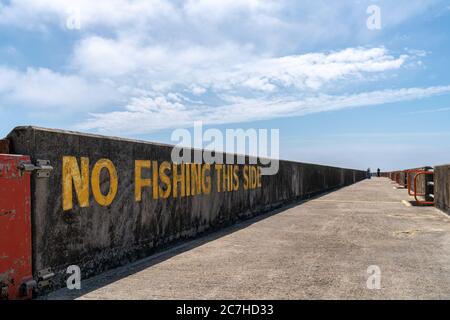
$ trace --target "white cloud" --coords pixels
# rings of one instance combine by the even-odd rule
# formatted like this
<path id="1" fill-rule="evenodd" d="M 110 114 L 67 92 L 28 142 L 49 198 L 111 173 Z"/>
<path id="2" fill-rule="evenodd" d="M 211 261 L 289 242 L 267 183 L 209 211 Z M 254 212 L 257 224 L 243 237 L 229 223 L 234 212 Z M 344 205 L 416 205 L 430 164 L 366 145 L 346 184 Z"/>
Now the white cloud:
<path id="1" fill-rule="evenodd" d="M 162 18 L 175 22 L 181 20 L 194 22 L 201 19 L 210 23 L 218 23 L 222 19 L 241 13 L 249 15 L 256 14 L 262 14 L 273 15 L 285 5 L 279 1 L 269 0 L 191 0 L 178 2 L 161 0 L 99 0 L 95 1 L 87 0 L 10 0 L 8 4 L 0 3 L 0 10 L 1 23 L 26 27 L 56 23 L 63 28 L 67 18 L 75 8 L 80 12 L 83 25 L 88 28 L 99 26 L 117 27 L 118 26 L 135 25 L 143 23 L 153 23 Z"/>
<path id="2" fill-rule="evenodd" d="M 81 27 L 80 33 L 87 34 L 100 27 L 115 35 L 137 35 L 153 41 L 191 42 L 197 44 L 209 42 L 209 44 L 234 41 L 241 44 L 250 43 L 269 52 L 284 52 L 309 45 L 325 44 L 332 40 L 343 40 L 353 36 L 364 40 L 375 33 L 368 34 L 365 22 L 367 18 L 366 7 L 374 1 L 367 0 L 359 1 L 338 1 L 318 0 L 314 1 L 270 0 L 191 0 L 185 1 L 151 0 L 11 0 L 0 5 L 0 25 L 14 26 L 31 30 L 47 30 L 55 26 L 66 30 L 66 23 L 75 7 L 80 13 Z M 439 5 L 446 0 L 413 1 L 403 0 L 377 0 L 377 5 L 381 7 L 383 18 L 383 29 L 387 30 L 416 16 L 433 6 Z"/>
<path id="3" fill-rule="evenodd" d="M 194 85 L 191 89 L 193 94 L 197 96 L 200 95 L 204 94 L 207 90 L 204 88 L 199 86 Z"/>
<path id="4" fill-rule="evenodd" d="M 176 86 L 203 88 L 201 92 L 193 92 L 196 94 L 203 93 L 208 87 L 216 91 L 248 89 L 266 92 L 273 92 L 280 88 L 291 87 L 316 90 L 333 81 L 352 78 L 360 79 L 365 75 L 400 69 L 408 58 L 414 58 L 407 55 L 393 56 L 384 47 L 372 48 L 352 48 L 330 53 L 315 53 L 268 58 L 253 54 L 247 49 L 231 44 L 223 44 L 213 47 L 190 46 L 186 47 L 147 46 L 131 39 L 114 40 L 97 37 L 90 37 L 83 40 L 77 45 L 73 57 L 72 65 L 88 76 L 120 78 L 127 83 L 171 91 Z"/>
<path id="5" fill-rule="evenodd" d="M 444 108 L 439 108 L 435 109 L 431 108 L 424 110 L 417 111 L 406 113 L 409 115 L 424 114 L 428 113 L 445 112 L 450 111 L 450 107 L 446 107 Z"/>
<path id="6" fill-rule="evenodd" d="M 216 107 L 197 105 L 186 105 L 182 103 L 173 101 L 166 97 L 135 99 L 127 106 L 125 111 L 118 111 L 100 114 L 92 114 L 90 119 L 77 125 L 77 129 L 94 130 L 108 133 L 111 129 L 132 134 L 145 134 L 156 130 L 192 126 L 193 122 L 200 120 L 207 124 L 218 124 L 235 123 L 283 117 L 298 116 L 314 113 L 339 110 L 349 108 L 368 106 L 419 99 L 437 95 L 450 93 L 450 86 L 437 86 L 439 87 L 413 88 L 367 92 L 356 94 L 336 96 L 321 94 L 302 99 L 291 97 L 276 100 L 235 98 L 233 102 L 227 105 Z"/>
<path id="7" fill-rule="evenodd" d="M 87 0 L 11 0 L 9 4 L 3 4 L 0 11 L 0 24 L 9 25 L 13 25 L 29 29 L 34 28 L 44 29 L 50 25 L 57 25 L 64 29 L 67 21 L 74 9 L 80 12 L 81 24 L 83 28 L 91 28 L 99 26 L 116 27 L 139 23 L 144 23 L 162 17 L 168 18 L 176 14 L 170 1 L 156 0 L 99 0 L 95 1 Z"/>
<path id="8" fill-rule="evenodd" d="M 110 39 L 95 36 L 85 38 L 76 45 L 71 62 L 72 66 L 83 74 L 100 77 L 116 77 L 123 76 L 144 78 L 149 82 L 164 82 L 169 80 L 173 83 L 177 82 L 190 81 L 198 75 L 200 76 L 211 73 L 217 69 L 227 67 L 231 64 L 249 60 L 251 55 L 245 48 L 241 48 L 233 44 L 224 43 L 217 46 L 210 47 L 191 45 L 169 47 L 165 45 L 157 45 L 147 46 L 134 37 L 128 37 L 117 39 Z M 239 57 L 235 53 L 239 51 Z"/>
<path id="9" fill-rule="evenodd" d="M 235 68 L 236 70 L 232 72 L 226 72 L 222 75 L 217 75 L 213 77 L 212 82 L 216 83 L 226 79 L 236 85 L 243 85 L 255 89 L 270 91 L 274 91 L 276 87 L 281 87 L 294 86 L 300 89 L 318 89 L 329 82 L 351 77 L 356 78 L 360 78 L 367 73 L 373 73 L 399 69 L 409 56 L 403 55 L 396 58 L 389 55 L 386 49 L 381 47 L 369 49 L 363 48 L 351 48 L 336 52 L 328 53 L 316 53 L 255 60 L 249 63 Z"/>
<path id="10" fill-rule="evenodd" d="M 340 1 L 333 2 L 320 0 L 309 2 L 258 0 L 198 0 L 176 1 L 150 0 L 11 0 L 0 6 L 0 25 L 35 30 L 66 30 L 66 21 L 74 7 L 80 10 L 81 30 L 75 31 L 71 54 L 67 56 L 67 65 L 58 66 L 58 70 L 70 70 L 62 73 L 43 68 L 30 68 L 23 72 L 4 67 L 0 69 L 0 103 L 5 104 L 54 108 L 81 108 L 95 114 L 82 126 L 87 129 L 100 130 L 113 127 L 141 132 L 170 127 L 191 125 L 192 121 L 202 119 L 210 123 L 228 123 L 295 115 L 403 100 L 437 94 L 446 87 L 416 88 L 359 93 L 354 83 L 363 84 L 366 80 L 388 79 L 393 72 L 401 72 L 409 62 L 421 62 L 422 51 L 406 50 L 406 54 L 390 52 L 386 47 L 352 47 L 342 50 L 306 53 L 305 47 L 367 33 L 365 26 L 366 14 L 364 1 L 357 4 Z M 380 0 L 378 4 L 382 7 L 386 29 L 418 14 L 421 10 L 440 1 L 434 0 L 428 3 L 410 4 L 405 0 L 395 2 Z M 102 114 L 97 110 L 109 104 L 108 110 Z"/>
<path id="11" fill-rule="evenodd" d="M 225 44 L 215 48 L 193 47 L 175 50 L 162 47 L 146 47 L 130 40 L 115 40 L 92 37 L 81 42 L 75 51 L 72 64 L 84 75 L 100 78 L 108 77 L 131 100 L 124 109 L 102 114 L 95 114 L 79 128 L 102 131 L 108 128 L 119 128 L 123 131 L 149 132 L 160 129 L 191 125 L 194 120 L 202 120 L 209 123 L 226 123 L 248 121 L 325 111 L 334 108 L 373 104 L 379 100 L 378 94 L 340 95 L 332 96 L 325 94 L 327 86 L 339 81 L 341 85 L 353 79 L 364 81 L 374 75 L 400 69 L 406 61 L 416 59 L 407 55 L 392 56 L 385 47 L 371 48 L 350 48 L 339 51 L 266 58 L 244 53 L 235 59 L 237 47 Z M 398 93 L 403 100 L 408 91 L 382 92 L 394 102 Z M 411 96 L 420 96 L 420 89 L 415 89 Z M 136 122 L 142 123 L 142 129 Z"/>
<path id="12" fill-rule="evenodd" d="M 327 110 L 389 102 L 434 94 L 436 88 L 387 91 L 372 93 L 326 95 L 327 88 L 338 82 L 342 85 L 353 79 L 364 81 L 373 75 L 382 74 L 400 69 L 406 61 L 416 58 L 408 55 L 393 56 L 384 48 L 350 48 L 339 51 L 266 58 L 248 54 L 235 58 L 235 47 L 225 44 L 218 48 L 189 47 L 184 50 L 172 50 L 162 47 L 145 47 L 131 39 L 118 41 L 96 37 L 90 37 L 81 41 L 75 50 L 71 64 L 78 74 L 64 75 L 45 69 L 30 69 L 20 72 L 6 68 L 0 69 L 0 95 L 8 104 L 54 108 L 74 108 L 87 110 L 92 113 L 97 109 L 110 103 L 117 103 L 121 97 L 129 101 L 124 108 L 102 114 L 94 114 L 81 128 L 93 130 L 104 130 L 108 128 L 121 128 L 128 131 L 146 132 L 164 128 L 191 125 L 194 120 L 202 120 L 209 123 L 227 123 L 257 120 L 319 112 Z M 142 128 L 135 123 L 142 123 Z"/>
<path id="13" fill-rule="evenodd" d="M 224 0 L 220 1 L 214 0 L 187 0 L 183 5 L 183 10 L 190 19 L 195 20 L 200 19 L 203 21 L 208 21 L 213 23 L 217 23 L 231 15 L 235 15 L 241 12 L 263 15 L 274 15 L 274 13 L 280 10 L 283 6 L 282 2 L 271 0 Z"/>

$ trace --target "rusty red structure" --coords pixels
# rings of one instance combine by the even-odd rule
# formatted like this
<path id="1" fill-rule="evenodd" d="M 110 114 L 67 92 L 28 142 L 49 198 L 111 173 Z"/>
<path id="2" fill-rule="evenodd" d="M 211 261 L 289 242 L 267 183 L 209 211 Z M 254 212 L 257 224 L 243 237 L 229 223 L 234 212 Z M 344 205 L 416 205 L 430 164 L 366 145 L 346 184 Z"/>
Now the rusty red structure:
<path id="1" fill-rule="evenodd" d="M 407 187 L 408 195 L 414 197 L 415 200 L 414 205 L 435 205 L 434 196 L 434 171 L 432 167 L 424 167 L 422 168 L 409 169 L 400 171 L 396 171 L 385 173 L 385 176 L 389 177 L 393 181 L 402 187 Z M 425 199 L 418 198 L 420 197 Z"/>
<path id="2" fill-rule="evenodd" d="M 418 178 L 422 176 L 431 175 L 432 177 L 434 173 L 433 172 L 422 170 L 424 171 L 421 171 L 417 172 L 414 178 L 414 197 L 416 201 L 416 204 L 421 205 L 434 205 L 434 199 L 432 200 L 428 200 L 426 199 L 428 194 L 426 192 L 423 194 L 421 195 L 425 196 L 425 200 L 422 200 L 418 199 L 419 194 L 417 192 Z"/>
<path id="3" fill-rule="evenodd" d="M 23 163 L 29 163 L 31 159 L 27 156 L 0 154 L 0 269 L 0 299 L 24 299 L 31 298 L 32 290 L 32 261 L 31 216 L 30 179 L 30 173 L 20 169 Z"/>
<path id="4" fill-rule="evenodd" d="M 407 182 L 408 194 L 411 196 L 425 196 L 425 194 L 419 194 L 417 190 L 416 191 L 416 186 L 413 185 L 414 179 L 417 173 L 424 171 L 421 169 L 411 169 L 405 171 L 407 176 Z"/>

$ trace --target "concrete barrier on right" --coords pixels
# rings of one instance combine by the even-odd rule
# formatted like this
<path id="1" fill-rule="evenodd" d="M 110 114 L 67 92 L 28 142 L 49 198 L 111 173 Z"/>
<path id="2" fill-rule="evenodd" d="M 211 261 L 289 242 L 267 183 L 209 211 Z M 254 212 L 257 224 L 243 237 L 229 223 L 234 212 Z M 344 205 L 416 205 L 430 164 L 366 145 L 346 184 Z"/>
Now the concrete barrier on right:
<path id="1" fill-rule="evenodd" d="M 450 214 L 450 164 L 448 165 L 434 166 L 434 189 L 435 203 L 436 207 Z"/>

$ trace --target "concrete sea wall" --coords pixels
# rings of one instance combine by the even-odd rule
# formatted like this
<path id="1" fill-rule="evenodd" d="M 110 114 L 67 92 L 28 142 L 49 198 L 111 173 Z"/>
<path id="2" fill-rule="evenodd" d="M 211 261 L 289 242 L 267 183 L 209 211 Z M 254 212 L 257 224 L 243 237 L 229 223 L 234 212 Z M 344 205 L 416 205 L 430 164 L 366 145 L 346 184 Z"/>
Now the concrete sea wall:
<path id="1" fill-rule="evenodd" d="M 32 177 L 33 274 L 38 279 L 39 272 L 48 268 L 53 274 L 53 289 L 63 285 L 67 277 L 66 268 L 70 265 L 80 265 L 83 279 L 146 256 L 167 244 L 194 237 L 206 231 L 216 229 L 279 207 L 289 203 L 357 182 L 365 178 L 364 171 L 285 161 L 280 161 L 278 174 L 270 176 L 262 176 L 258 165 L 219 165 L 202 163 L 177 165 L 171 162 L 172 146 L 145 142 L 31 127 L 17 127 L 8 136 L 11 153 L 30 155 L 32 160 L 49 160 L 54 169 L 47 178 Z"/>
<path id="2" fill-rule="evenodd" d="M 440 209 L 450 214 L 450 165 L 443 165 L 439 166 L 434 166 L 434 188 L 435 206 Z"/>

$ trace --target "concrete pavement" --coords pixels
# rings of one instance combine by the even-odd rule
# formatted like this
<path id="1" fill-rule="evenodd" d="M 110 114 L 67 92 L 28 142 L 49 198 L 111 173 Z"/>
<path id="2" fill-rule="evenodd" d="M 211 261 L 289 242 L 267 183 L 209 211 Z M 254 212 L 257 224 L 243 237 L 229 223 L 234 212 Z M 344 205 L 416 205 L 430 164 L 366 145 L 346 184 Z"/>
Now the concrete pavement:
<path id="1" fill-rule="evenodd" d="M 288 299 L 450 299 L 450 218 L 440 211 L 431 207 L 411 207 L 403 205 L 401 200 L 411 200 L 405 189 L 393 189 L 394 185 L 386 177 L 367 180 L 272 214 L 262 216 L 179 246 L 138 262 L 83 281 L 81 291 L 63 289 L 48 295 L 49 299 Z M 370 290 L 365 286 L 368 277 L 367 268 L 372 265 L 378 266 L 381 271 L 381 290 Z"/>

